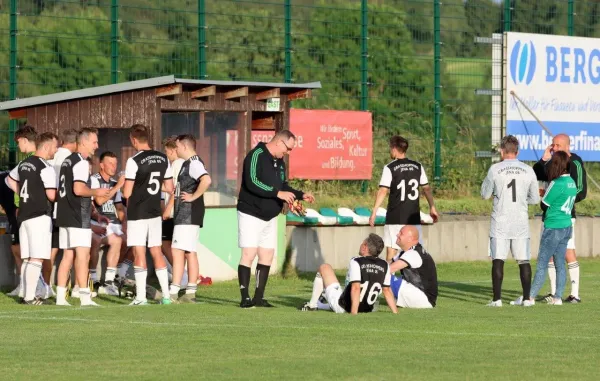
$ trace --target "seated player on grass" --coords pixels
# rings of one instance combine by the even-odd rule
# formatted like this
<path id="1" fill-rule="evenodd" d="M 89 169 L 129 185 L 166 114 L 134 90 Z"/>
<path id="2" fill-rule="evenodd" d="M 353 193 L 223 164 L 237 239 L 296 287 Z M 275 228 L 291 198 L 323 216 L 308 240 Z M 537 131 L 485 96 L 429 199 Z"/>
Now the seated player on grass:
<path id="1" fill-rule="evenodd" d="M 351 258 L 346 277 L 346 285 L 343 291 L 330 264 L 321 265 L 313 283 L 313 290 L 311 300 L 299 308 L 303 311 L 329 310 L 337 313 L 349 313 L 353 314 L 371 312 L 379 296 L 383 292 L 387 303 L 393 313 L 397 313 L 397 309 L 393 295 L 390 289 L 390 276 L 389 265 L 385 260 L 378 258 L 384 247 L 382 237 L 371 233 L 363 242 L 359 249 L 359 256 Z M 319 301 L 324 289 L 326 303 Z"/>
<path id="2" fill-rule="evenodd" d="M 391 274 L 401 270 L 402 278 L 391 275 L 391 287 L 399 307 L 408 308 L 435 308 L 438 292 L 437 274 L 435 262 L 432 257 L 423 247 L 419 242 L 419 231 L 414 225 L 406 225 L 400 231 L 397 236 L 396 244 L 400 247 L 401 251 L 393 258 L 390 267 Z"/>

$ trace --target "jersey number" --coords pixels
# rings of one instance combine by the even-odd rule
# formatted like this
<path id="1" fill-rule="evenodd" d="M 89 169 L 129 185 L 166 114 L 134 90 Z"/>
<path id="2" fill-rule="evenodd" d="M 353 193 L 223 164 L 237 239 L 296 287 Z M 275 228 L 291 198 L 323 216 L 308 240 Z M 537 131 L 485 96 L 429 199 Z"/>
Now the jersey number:
<path id="1" fill-rule="evenodd" d="M 114 204 L 112 200 L 109 200 L 102 205 L 102 213 L 107 214 L 115 214 L 115 208 Z"/>
<path id="2" fill-rule="evenodd" d="M 382 290 L 381 284 L 376 282 L 377 283 L 373 283 L 369 291 L 367 298 L 366 302 L 367 300 L 368 305 L 373 305 L 376 301 L 379 295 Z M 369 289 L 369 283 L 368 281 L 366 282 L 361 284 L 360 302 L 362 302 L 368 289 Z"/>
<path id="3" fill-rule="evenodd" d="M 156 195 L 160 189 L 160 183 L 158 177 L 160 176 L 160 172 L 151 172 L 149 182 L 149 186 L 147 189 L 148 193 L 152 195 Z"/>
<path id="4" fill-rule="evenodd" d="M 516 180 L 514 179 L 512 179 L 507 186 L 507 188 L 511 189 L 512 187 L 512 202 L 516 202 Z"/>
<path id="5" fill-rule="evenodd" d="M 408 185 L 411 189 L 411 192 L 406 195 L 405 182 L 404 178 L 397 186 L 397 190 L 398 189 L 401 191 L 400 196 L 400 201 L 405 201 L 405 196 L 408 196 L 409 201 L 410 200 L 414 200 L 418 199 L 419 195 L 418 190 L 418 182 L 416 179 L 412 179 L 408 181 Z"/>
<path id="6" fill-rule="evenodd" d="M 575 200 L 575 196 L 570 196 L 572 197 L 568 197 L 565 203 L 561 206 L 560 210 L 564 212 L 565 214 L 570 215 L 571 215 L 572 210 Z"/>
<path id="7" fill-rule="evenodd" d="M 19 195 L 21 200 L 26 203 L 29 196 L 27 186 L 28 179 L 27 181 L 26 179 L 21 187 Z"/>
<path id="8" fill-rule="evenodd" d="M 59 196 L 62 198 L 64 198 L 66 194 L 65 185 L 65 177 L 63 174 L 60 178 L 60 183 Z"/>

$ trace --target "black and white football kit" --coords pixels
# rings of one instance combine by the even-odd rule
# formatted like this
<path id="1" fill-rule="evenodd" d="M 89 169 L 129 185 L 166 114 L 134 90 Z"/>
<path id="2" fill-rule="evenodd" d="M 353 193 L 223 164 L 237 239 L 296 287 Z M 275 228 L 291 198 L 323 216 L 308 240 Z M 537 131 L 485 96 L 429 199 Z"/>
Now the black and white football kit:
<path id="1" fill-rule="evenodd" d="M 421 223 L 419 203 L 420 192 L 418 187 L 428 185 L 427 176 L 423 167 L 419 162 L 405 158 L 403 159 L 397 159 L 386 165 L 383 170 L 379 186 L 384 187 L 389 189 L 389 193 L 384 232 L 384 242 L 386 247 L 390 247 L 397 250 L 400 248 L 396 244 L 396 236 L 404 225 L 415 225 L 419 230 L 419 236 L 421 236 Z"/>
<path id="2" fill-rule="evenodd" d="M 325 295 L 331 310 L 337 313 L 350 313 L 352 305 L 351 296 L 351 288 L 353 283 L 360 282 L 360 292 L 358 313 L 372 312 L 374 305 L 382 291 L 384 287 L 390 287 L 390 277 L 389 264 L 381 258 L 369 256 L 359 256 L 351 259 L 346 276 L 346 287 L 342 290 L 339 283 L 335 283 L 328 286 L 325 291 Z"/>
<path id="3" fill-rule="evenodd" d="M 139 246 L 156 247 L 162 245 L 162 225 L 161 190 L 164 180 L 172 178 L 172 171 L 166 155 L 158 151 L 152 150 L 143 150 L 127 160 L 125 174 L 127 180 L 134 181 L 132 193 L 127 202 L 127 243 L 129 247 Z"/>
<path id="4" fill-rule="evenodd" d="M 162 224 L 162 241 L 172 241 L 173 237 L 174 223 L 173 216 L 174 218 L 174 205 L 167 219 L 163 219 Z M 179 173 L 182 165 L 185 160 L 179 158 L 174 160 L 171 164 L 171 168 L 173 181 L 174 186 L 176 186 Z M 165 192 L 161 192 L 161 198 L 165 206 L 165 208 L 170 201 L 171 195 Z"/>
<path id="5" fill-rule="evenodd" d="M 88 185 L 90 176 L 90 163 L 77 152 L 67 157 L 62 163 L 59 178 L 57 212 L 57 223 L 59 227 L 59 245 L 61 249 L 72 249 L 78 247 L 91 247 L 91 240 L 92 236 L 91 225 L 91 197 L 83 197 L 75 195 L 74 190 L 74 182 L 80 182 Z"/>
<path id="6" fill-rule="evenodd" d="M 397 302 L 397 306 L 407 308 L 430 308 L 435 307 L 438 293 L 437 272 L 435 262 L 429 253 L 423 248 L 421 244 L 417 244 L 408 250 L 400 252 L 393 258 L 392 262 L 401 261 L 407 264 L 407 267 L 401 270 L 402 278 L 398 285 L 398 289 L 392 285 Z M 394 284 L 397 279 L 393 279 Z"/>
<path id="7" fill-rule="evenodd" d="M 51 165 L 45 160 L 37 156 L 32 156 L 22 161 L 10 172 L 9 176 L 19 183 L 19 197 L 20 197 L 18 218 L 21 250 L 21 258 L 51 259 L 52 218 L 53 205 L 46 195 L 46 189 L 56 189 L 56 175 Z"/>
<path id="8" fill-rule="evenodd" d="M 105 237 L 114 234 L 119 236 L 123 235 L 122 223 L 119 219 L 116 208 L 117 204 L 122 204 L 122 195 L 119 189 L 112 198 L 108 200 L 103 204 L 99 206 L 94 200 L 94 205 L 95 205 L 99 215 L 106 217 L 110 221 L 106 228 L 106 232 Z M 102 188 L 111 189 L 117 185 L 118 181 L 110 177 L 105 180 L 100 173 L 96 173 L 91 178 L 91 184 L 90 188 L 93 189 Z"/>
<path id="9" fill-rule="evenodd" d="M 183 163 L 178 176 L 175 194 L 174 217 L 174 229 L 172 243 L 173 248 L 189 252 L 196 252 L 199 238 L 199 231 L 202 226 L 205 212 L 204 195 L 191 202 L 184 202 L 181 198 L 182 193 L 193 194 L 198 187 L 202 176 L 208 175 L 203 162 L 196 154 Z"/>

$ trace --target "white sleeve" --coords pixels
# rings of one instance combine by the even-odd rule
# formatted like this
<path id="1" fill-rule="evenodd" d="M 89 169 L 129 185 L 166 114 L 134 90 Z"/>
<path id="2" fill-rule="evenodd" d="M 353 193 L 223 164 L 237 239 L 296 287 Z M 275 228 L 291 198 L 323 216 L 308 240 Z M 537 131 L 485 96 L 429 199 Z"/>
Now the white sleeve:
<path id="1" fill-rule="evenodd" d="M 388 166 L 385 166 L 383 170 L 379 186 L 382 187 L 390 188 L 392 180 L 392 175 L 391 171 Z"/>
<path id="2" fill-rule="evenodd" d="M 115 195 L 114 203 L 122 203 L 122 195 L 121 190 L 120 191 L 119 189 Z"/>
<path id="3" fill-rule="evenodd" d="M 204 175 L 207 175 L 208 173 L 205 168 L 203 164 L 198 160 L 194 160 L 190 162 L 190 166 L 189 171 L 191 177 L 195 180 L 197 180 Z"/>
<path id="4" fill-rule="evenodd" d="M 398 259 L 406 262 L 409 266 L 411 268 L 420 268 L 422 265 L 422 259 L 420 255 L 414 250 L 409 250 L 402 254 L 402 256 Z"/>
<path id="5" fill-rule="evenodd" d="M 56 174 L 53 167 L 51 166 L 50 166 L 43 168 L 40 174 L 42 180 L 44 184 L 45 189 L 56 189 Z"/>
<path id="6" fill-rule="evenodd" d="M 90 185 L 90 189 L 96 189 L 100 188 L 100 184 L 98 179 L 94 176 L 91 177 Z"/>
<path id="7" fill-rule="evenodd" d="M 18 168 L 20 164 L 20 162 L 16 167 L 11 170 L 9 174 L 10 178 L 18 182 L 20 181 L 19 178 Z M 7 182 L 6 182 L 7 184 L 9 183 Z"/>
<path id="8" fill-rule="evenodd" d="M 383 285 L 385 287 L 389 287 L 391 283 L 391 280 L 390 267 L 391 266 L 387 265 L 386 270 L 386 272 Z"/>
<path id="9" fill-rule="evenodd" d="M 137 164 L 133 158 L 129 158 L 126 163 L 125 176 L 126 180 L 135 180 L 138 169 L 138 165 Z"/>
<path id="10" fill-rule="evenodd" d="M 424 186 L 428 184 L 428 179 L 426 173 L 426 172 L 423 166 L 421 164 L 421 171 L 419 183 L 420 186 Z"/>
<path id="11" fill-rule="evenodd" d="M 349 284 L 355 282 L 361 282 L 361 272 L 359 263 L 353 259 L 350 262 L 347 277 L 347 283 Z"/>
<path id="12" fill-rule="evenodd" d="M 78 181 L 83 182 L 87 184 L 88 181 L 90 176 L 89 172 L 90 170 L 90 165 L 88 161 L 86 160 L 81 160 L 73 166 L 73 181 L 76 182 Z"/>
<path id="13" fill-rule="evenodd" d="M 164 180 L 172 179 L 173 177 L 173 169 L 169 160 L 167 160 L 167 168 L 164 176 Z"/>

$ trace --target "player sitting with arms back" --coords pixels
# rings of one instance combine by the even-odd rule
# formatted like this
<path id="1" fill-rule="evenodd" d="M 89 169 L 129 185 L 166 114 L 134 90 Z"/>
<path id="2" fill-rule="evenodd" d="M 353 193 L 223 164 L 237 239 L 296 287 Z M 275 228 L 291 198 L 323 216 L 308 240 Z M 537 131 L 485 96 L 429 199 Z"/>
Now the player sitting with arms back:
<path id="1" fill-rule="evenodd" d="M 382 259 L 378 258 L 384 247 L 383 239 L 372 232 L 363 242 L 359 249 L 359 256 L 351 259 L 346 277 L 346 287 L 342 290 L 331 265 L 327 264 L 321 265 L 313 283 L 313 290 L 311 300 L 299 308 L 303 311 L 330 310 L 336 313 L 350 313 L 354 315 L 361 313 L 372 312 L 374 305 L 382 291 L 388 305 L 394 314 L 398 312 L 393 295 L 390 289 L 390 271 L 388 263 Z M 318 301 L 325 289 L 326 304 Z"/>

